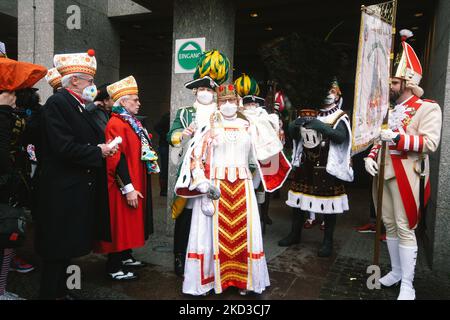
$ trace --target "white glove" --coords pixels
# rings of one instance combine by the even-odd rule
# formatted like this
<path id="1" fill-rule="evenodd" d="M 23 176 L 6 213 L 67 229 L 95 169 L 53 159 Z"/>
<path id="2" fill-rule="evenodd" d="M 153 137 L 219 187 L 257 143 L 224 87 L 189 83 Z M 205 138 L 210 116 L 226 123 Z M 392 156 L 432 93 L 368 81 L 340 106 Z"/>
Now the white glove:
<path id="1" fill-rule="evenodd" d="M 209 191 L 210 185 L 208 182 L 203 182 L 199 184 L 196 189 L 201 193 L 207 193 Z"/>
<path id="2" fill-rule="evenodd" d="M 373 176 L 377 175 L 378 173 L 378 165 L 376 161 L 369 157 L 368 157 L 364 159 L 365 163 L 365 168 L 368 173 Z"/>
<path id="3" fill-rule="evenodd" d="M 381 132 L 380 137 L 382 141 L 391 142 L 393 142 L 393 139 L 397 137 L 400 134 L 395 132 L 394 132 L 390 129 L 382 129 Z"/>

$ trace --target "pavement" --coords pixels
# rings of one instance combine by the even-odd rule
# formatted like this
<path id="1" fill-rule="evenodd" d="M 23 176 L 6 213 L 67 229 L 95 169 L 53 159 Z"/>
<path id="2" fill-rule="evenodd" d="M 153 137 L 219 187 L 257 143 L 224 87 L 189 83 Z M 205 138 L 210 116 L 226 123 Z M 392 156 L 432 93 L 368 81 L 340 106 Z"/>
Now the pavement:
<path id="1" fill-rule="evenodd" d="M 270 207 L 270 215 L 274 223 L 267 228 L 264 238 L 264 246 L 268 263 L 271 285 L 262 295 L 250 294 L 242 298 L 234 288 L 227 289 L 223 294 L 204 297 L 194 297 L 182 294 L 182 279 L 176 276 L 173 271 L 172 239 L 164 236 L 151 236 L 145 247 L 135 250 L 135 257 L 148 263 L 148 266 L 138 271 L 139 280 L 125 283 L 111 281 L 105 275 L 104 270 L 106 257 L 94 254 L 72 261 L 82 268 L 82 288 L 73 292 L 78 298 L 90 300 L 185 300 L 189 299 L 208 300 L 396 300 L 399 288 L 374 290 L 368 289 L 367 280 L 370 275 L 366 271 L 372 261 L 375 234 L 360 234 L 355 231 L 354 227 L 367 223 L 369 215 L 369 190 L 353 185 L 348 191 L 351 210 L 338 218 L 335 234 L 334 253 L 329 259 L 316 257 L 324 234 L 317 225 L 311 229 L 303 229 L 302 243 L 286 248 L 279 247 L 276 243 L 289 232 L 291 210 L 285 204 L 287 189 L 282 190 L 280 199 L 272 199 Z M 417 298 L 425 300 L 432 299 L 450 299 L 450 276 L 438 273 L 429 269 L 425 262 L 423 251 L 419 249 L 415 283 Z M 35 265 L 37 270 L 27 274 L 10 273 L 7 289 L 27 299 L 36 299 L 38 294 L 41 265 L 39 257 L 34 253 L 32 239 L 30 234 L 27 244 L 18 251 L 19 255 Z M 382 275 L 389 271 L 389 259 L 385 242 L 381 243 L 380 266 Z M 160 198 L 158 192 L 154 192 L 155 214 L 164 214 L 166 198 Z M 32 225 L 29 230 L 32 235 Z"/>

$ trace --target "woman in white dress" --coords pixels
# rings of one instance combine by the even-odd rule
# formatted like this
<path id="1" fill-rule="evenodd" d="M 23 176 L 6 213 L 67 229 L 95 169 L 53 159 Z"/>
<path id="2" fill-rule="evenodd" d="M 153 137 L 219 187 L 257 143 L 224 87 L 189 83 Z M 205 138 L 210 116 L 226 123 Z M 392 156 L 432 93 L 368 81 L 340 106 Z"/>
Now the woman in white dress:
<path id="1" fill-rule="evenodd" d="M 266 191 L 273 192 L 282 186 L 292 168 L 281 152 L 271 153 L 267 159 L 258 159 L 255 150 L 258 138 L 253 135 L 248 121 L 238 117 L 238 99 L 233 85 L 222 85 L 217 90 L 219 111 L 212 116 L 210 125 L 200 129 L 200 133 L 194 137 L 182 166 L 181 173 L 175 188 L 177 195 L 194 199 L 192 220 L 186 261 L 183 293 L 194 295 L 203 295 L 214 289 L 216 293 L 221 293 L 229 287 L 237 287 L 242 295 L 251 291 L 261 294 L 270 284 L 266 260 L 264 253 L 259 214 L 249 164 L 250 160 L 256 162 Z M 220 199 L 214 200 L 214 194 L 218 195 L 220 189 Z"/>

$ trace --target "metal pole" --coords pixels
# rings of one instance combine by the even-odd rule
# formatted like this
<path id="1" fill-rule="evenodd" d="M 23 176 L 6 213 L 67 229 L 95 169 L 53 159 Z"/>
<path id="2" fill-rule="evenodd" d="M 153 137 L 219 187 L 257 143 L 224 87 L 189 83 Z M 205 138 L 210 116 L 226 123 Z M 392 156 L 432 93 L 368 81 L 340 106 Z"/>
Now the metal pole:
<path id="1" fill-rule="evenodd" d="M 380 163 L 377 185 L 378 185 L 377 196 L 377 205 L 376 216 L 377 214 L 376 228 L 375 247 L 374 251 L 373 264 L 375 265 L 379 265 L 380 242 L 381 228 L 382 205 L 383 201 L 383 197 L 384 175 L 385 171 L 386 149 L 386 142 L 382 142 Z M 393 72 L 394 52 L 396 29 L 396 22 L 397 4 L 397 0 L 393 0 L 393 7 L 392 30 L 392 41 L 390 59 L 390 67 L 389 84 L 391 80 L 390 78 Z M 383 121 L 382 129 L 388 129 L 389 109 Z"/>

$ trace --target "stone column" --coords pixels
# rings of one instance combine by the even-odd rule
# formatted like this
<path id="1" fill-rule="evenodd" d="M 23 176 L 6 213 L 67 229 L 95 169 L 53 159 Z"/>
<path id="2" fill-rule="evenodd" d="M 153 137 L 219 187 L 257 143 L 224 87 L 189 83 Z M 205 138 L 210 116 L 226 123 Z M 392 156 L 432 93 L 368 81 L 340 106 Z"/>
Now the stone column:
<path id="1" fill-rule="evenodd" d="M 174 7 L 173 47 L 172 68 L 171 103 L 171 121 L 173 121 L 178 108 L 189 105 L 193 103 L 193 96 L 191 92 L 184 87 L 184 83 L 192 80 L 193 74 L 175 74 L 175 39 L 206 37 L 206 50 L 217 49 L 226 54 L 232 64 L 233 60 L 234 50 L 235 20 L 235 8 L 232 1 L 220 0 L 174 0 Z M 171 148 L 169 161 L 169 177 L 168 208 L 163 219 L 166 223 L 166 235 L 169 236 L 173 235 L 173 220 L 171 217 L 170 206 L 172 199 L 178 164 L 170 159 L 177 159 L 177 156 L 171 156 L 178 153 L 177 149 Z M 228 78 L 232 80 L 232 69 Z"/>
<path id="2" fill-rule="evenodd" d="M 60 53 L 69 53 L 84 52 L 91 48 L 95 49 L 98 65 L 96 80 L 97 84 L 119 80 L 120 48 L 120 41 L 118 33 L 112 25 L 108 17 L 108 0 L 80 0 L 76 1 L 66 0 L 20 0 L 18 4 L 18 16 L 19 60 L 28 61 L 43 65 L 49 68 L 53 67 L 53 55 Z M 74 13 L 67 9 L 73 5 L 78 6 L 81 20 L 80 29 L 68 29 L 67 21 Z M 43 103 L 52 93 L 52 88 L 42 80 L 38 85 Z"/>
<path id="3" fill-rule="evenodd" d="M 26 61 L 42 65 L 48 68 L 53 67 L 54 45 L 54 0 L 22 0 L 18 2 L 18 59 L 21 61 Z M 51 87 L 43 80 L 36 85 L 39 90 L 43 104 L 53 92 Z"/>
<path id="4" fill-rule="evenodd" d="M 432 188 L 432 195 L 428 210 L 427 224 L 428 228 L 427 233 L 429 239 L 431 239 L 427 249 L 429 254 L 432 253 L 432 264 L 434 270 L 442 271 L 447 273 L 450 272 L 450 200 L 449 196 L 450 192 L 450 80 L 450 21 L 447 19 L 450 14 L 450 2 L 446 0 L 439 0 L 436 7 L 433 43 L 431 50 L 431 61 L 429 70 L 425 70 L 427 73 L 427 80 L 425 91 L 425 96 L 435 100 L 439 103 L 443 112 L 443 126 L 440 146 L 439 151 L 434 154 L 430 157 Z"/>

